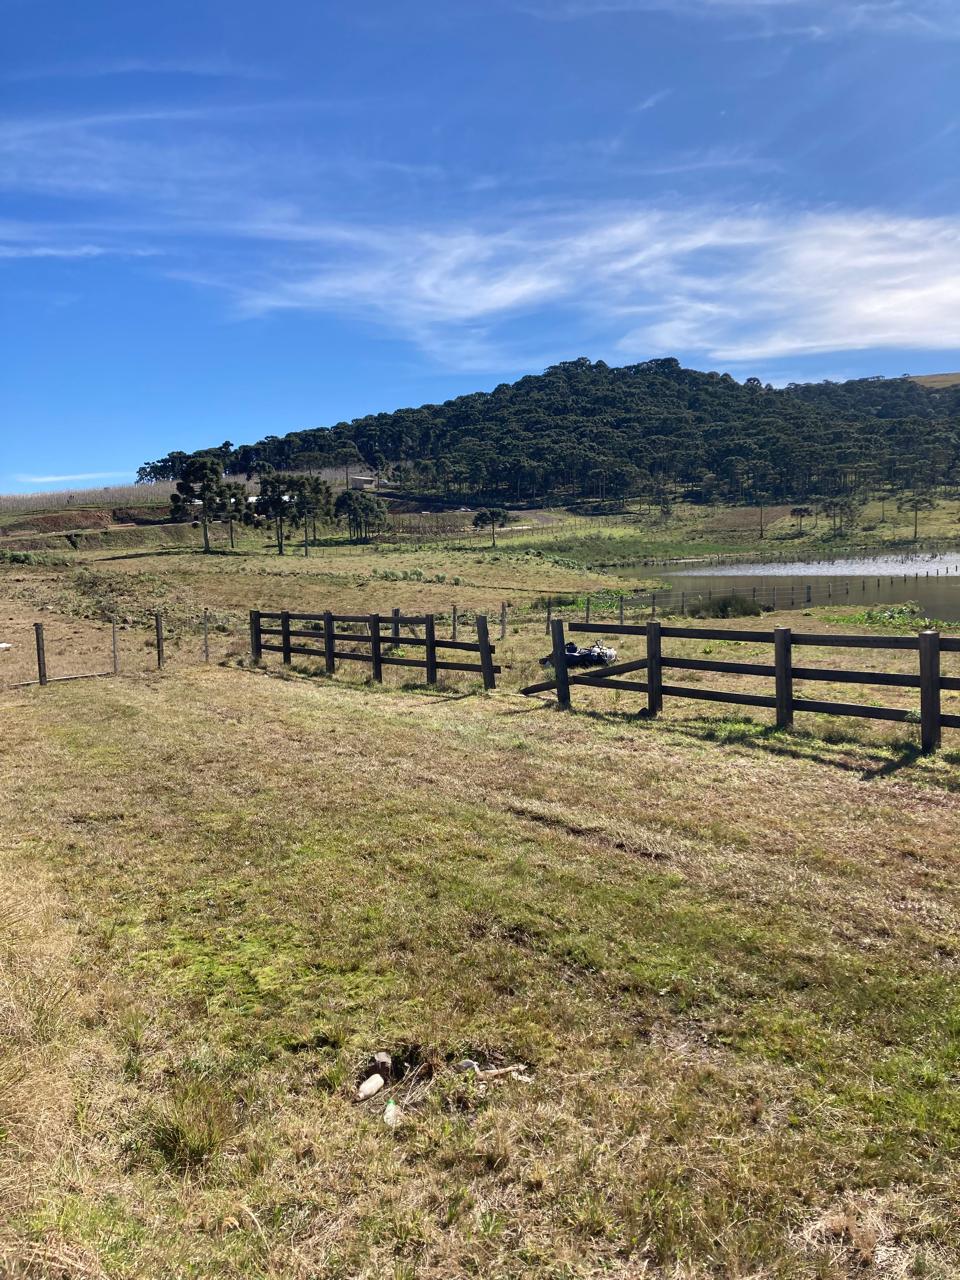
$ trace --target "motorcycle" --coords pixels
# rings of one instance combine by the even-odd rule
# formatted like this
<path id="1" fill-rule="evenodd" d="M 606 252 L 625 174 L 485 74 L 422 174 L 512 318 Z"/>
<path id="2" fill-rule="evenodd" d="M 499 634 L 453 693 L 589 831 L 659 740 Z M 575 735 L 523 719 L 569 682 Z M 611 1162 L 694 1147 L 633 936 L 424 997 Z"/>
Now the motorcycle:
<path id="1" fill-rule="evenodd" d="M 603 645 L 597 640 L 590 647 L 581 647 L 572 641 L 568 641 L 565 647 L 566 661 L 567 668 L 608 666 L 615 662 L 618 653 L 614 649 Z M 553 666 L 553 655 L 550 654 L 540 659 L 540 666 Z"/>

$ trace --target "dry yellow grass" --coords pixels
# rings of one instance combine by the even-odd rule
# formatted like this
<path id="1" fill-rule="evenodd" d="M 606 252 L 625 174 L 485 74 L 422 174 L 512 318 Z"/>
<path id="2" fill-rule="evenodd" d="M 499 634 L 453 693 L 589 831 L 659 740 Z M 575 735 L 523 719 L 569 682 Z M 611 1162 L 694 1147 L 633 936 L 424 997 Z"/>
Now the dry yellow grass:
<path id="1" fill-rule="evenodd" d="M 957 1253 L 956 959 L 960 921 L 958 759 L 919 760 L 870 726 L 830 743 L 674 707 L 662 724 L 648 724 L 611 705 L 568 716 L 505 691 L 482 697 L 212 667 L 4 695 L 0 764 L 0 853 L 4 891 L 4 1064 L 15 1064 L 0 1152 L 1 1264 L 11 1274 L 57 1276 L 507 1277 L 956 1275 Z M 373 1050 L 386 1047 L 431 1083 L 394 1135 L 351 1092 Z M 449 1068 L 462 1055 L 530 1065 L 532 1084 L 507 1078 L 480 1089 Z M 523 634 L 510 640 L 533 656 L 540 640 Z"/>

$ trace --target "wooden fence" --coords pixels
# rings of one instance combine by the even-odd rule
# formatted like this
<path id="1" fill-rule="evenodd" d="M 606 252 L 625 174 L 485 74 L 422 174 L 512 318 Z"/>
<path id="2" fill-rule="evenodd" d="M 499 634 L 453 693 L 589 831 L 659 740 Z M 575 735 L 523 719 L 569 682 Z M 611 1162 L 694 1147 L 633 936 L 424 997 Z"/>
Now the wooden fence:
<path id="1" fill-rule="evenodd" d="M 960 638 L 943 638 L 937 630 L 925 630 L 914 636 L 825 635 L 797 633 L 787 626 L 764 631 L 668 626 L 654 619 L 643 625 L 568 623 L 569 631 L 646 637 L 646 657 L 574 675 L 569 671 L 565 651 L 565 626 L 561 620 L 551 621 L 553 679 L 528 686 L 520 692 L 527 695 L 556 690 L 559 706 L 566 711 L 571 705 L 571 685 L 616 689 L 647 693 L 647 713 L 654 717 L 661 711 L 664 697 L 676 697 L 774 709 L 778 728 L 790 728 L 795 712 L 812 712 L 889 721 L 919 722 L 922 750 L 929 754 L 940 747 L 942 727 L 960 728 L 960 716 L 941 713 L 941 690 L 960 690 L 960 678 L 942 674 L 941 652 L 960 652 Z M 799 666 L 793 663 L 793 647 L 809 647 L 915 651 L 918 655 L 917 674 Z M 919 710 L 819 700 L 794 694 L 794 680 L 915 688 L 919 690 Z M 764 643 L 773 645 L 773 664 L 738 662 L 664 656 L 663 638 Z M 775 681 L 774 694 L 758 694 L 665 684 L 662 675 L 666 669 L 766 677 Z M 645 680 L 625 680 L 623 675 L 645 672 Z"/>
<path id="2" fill-rule="evenodd" d="M 482 676 L 484 689 L 494 689 L 501 668 L 494 663 L 495 646 L 490 643 L 488 621 L 485 615 L 476 615 L 477 642 L 438 638 L 435 615 L 405 616 L 396 608 L 390 615 L 338 615 L 328 611 L 320 614 L 250 611 L 251 656 L 258 662 L 265 652 L 281 652 L 284 664 L 290 665 L 293 655 L 322 659 L 327 673 L 333 674 L 338 661 L 362 662 L 371 665 L 373 680 L 382 682 L 382 668 L 387 665 L 425 669 L 427 685 L 435 685 L 440 671 L 474 672 Z M 478 662 L 450 661 L 438 657 L 438 650 L 478 655 Z M 423 658 L 400 657 L 394 651 L 402 646 L 424 649 Z M 341 631 L 337 626 L 364 626 L 366 631 Z M 358 651 L 336 647 L 347 643 L 364 646 Z M 264 626 L 264 622 L 279 622 L 279 626 Z M 401 628 L 409 633 L 402 636 Z"/>

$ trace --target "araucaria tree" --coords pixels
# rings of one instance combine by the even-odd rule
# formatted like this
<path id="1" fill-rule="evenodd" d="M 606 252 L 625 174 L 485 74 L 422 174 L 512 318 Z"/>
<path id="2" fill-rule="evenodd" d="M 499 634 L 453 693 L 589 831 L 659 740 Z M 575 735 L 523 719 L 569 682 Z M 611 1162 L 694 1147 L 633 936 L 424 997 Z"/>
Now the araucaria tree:
<path id="1" fill-rule="evenodd" d="M 932 510 L 935 504 L 933 499 L 926 490 L 916 489 L 900 498 L 897 504 L 898 510 L 912 513 L 914 518 L 913 537 L 914 542 L 918 539 L 919 523 L 919 515 L 921 511 L 927 511 Z"/>
<path id="2" fill-rule="evenodd" d="M 350 540 L 355 541 L 368 541 L 371 532 L 383 528 L 387 521 L 387 508 L 382 500 L 369 493 L 351 490 L 344 490 L 339 494 L 334 507 L 334 514 L 338 520 L 347 521 Z"/>
<path id="3" fill-rule="evenodd" d="M 476 513 L 473 520 L 473 527 L 480 529 L 490 526 L 492 537 L 492 546 L 496 548 L 496 528 L 505 526 L 508 516 L 504 508 L 485 508 Z"/>
<path id="4" fill-rule="evenodd" d="M 278 555 L 285 554 L 285 522 L 292 513 L 290 501 L 291 478 L 274 472 L 260 477 L 260 493 L 257 505 L 258 515 L 273 521 Z"/>
<path id="5" fill-rule="evenodd" d="M 175 491 L 170 497 L 171 513 L 177 519 L 196 518 L 202 526 L 204 552 L 210 552 L 209 521 L 225 513 L 230 495 L 223 481 L 222 464 L 215 458 L 202 456 L 191 459 L 185 463 Z"/>

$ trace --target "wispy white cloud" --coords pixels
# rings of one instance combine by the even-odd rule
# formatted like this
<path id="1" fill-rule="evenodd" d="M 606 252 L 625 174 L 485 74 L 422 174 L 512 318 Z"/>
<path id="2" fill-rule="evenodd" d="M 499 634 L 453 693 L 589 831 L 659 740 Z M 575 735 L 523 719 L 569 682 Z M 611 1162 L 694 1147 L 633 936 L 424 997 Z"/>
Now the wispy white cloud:
<path id="1" fill-rule="evenodd" d="M 273 74 L 262 69 L 237 63 L 227 58 L 219 57 L 192 59 L 169 59 L 134 57 L 100 60 L 87 60 L 21 68 L 0 75 L 0 81 L 12 83 L 46 80 L 94 79 L 123 76 L 175 76 L 218 79 L 260 80 L 274 79 Z"/>
<path id="2" fill-rule="evenodd" d="M 960 13 L 954 0 L 543 0 L 539 3 L 532 1 L 521 6 L 528 12 L 542 18 L 556 20 L 572 20 L 612 14 L 662 12 L 723 18 L 739 17 L 758 20 L 758 33 L 766 34 L 783 22 L 791 24 L 785 30 L 814 37 L 854 31 L 870 31 L 933 36 L 960 37 Z M 808 16 L 811 20 L 798 28 L 796 22 Z"/>
<path id="3" fill-rule="evenodd" d="M 563 311 L 570 330 L 613 345 L 628 359 L 678 350 L 718 361 L 736 362 L 820 352 L 885 348 L 960 349 L 960 219 L 900 218 L 879 213 L 826 211 L 790 217 L 777 210 L 716 211 L 648 208 L 579 215 L 533 216 L 500 230 L 306 227 L 255 224 L 235 230 L 254 239 L 280 237 L 279 249 L 245 270 L 187 272 L 193 283 L 228 291 L 241 317 L 295 310 L 366 316 L 445 361 L 475 367 L 504 345 L 508 329 L 519 317 Z"/>
<path id="4" fill-rule="evenodd" d="M 653 109 L 672 95 L 672 90 L 668 88 L 651 93 L 636 104 L 633 108 L 633 113 L 642 113 Z"/>
<path id="5" fill-rule="evenodd" d="M 13 479 L 20 484 L 28 484 L 71 483 L 98 480 L 121 479 L 128 477 L 130 473 L 121 471 L 106 471 L 82 473 L 42 475 L 31 475 L 17 474 Z"/>

